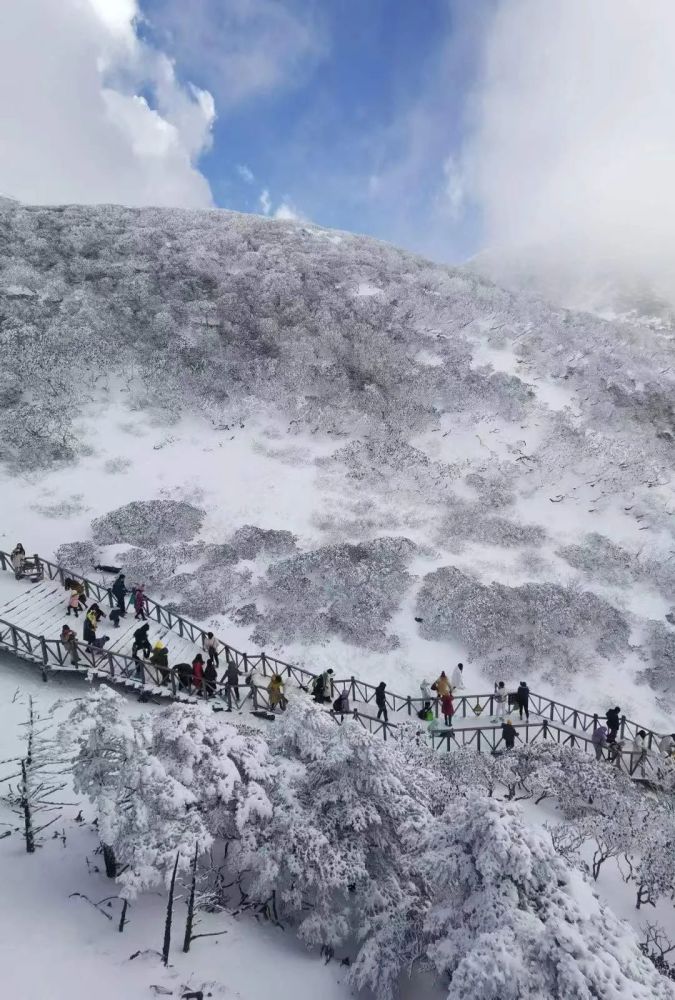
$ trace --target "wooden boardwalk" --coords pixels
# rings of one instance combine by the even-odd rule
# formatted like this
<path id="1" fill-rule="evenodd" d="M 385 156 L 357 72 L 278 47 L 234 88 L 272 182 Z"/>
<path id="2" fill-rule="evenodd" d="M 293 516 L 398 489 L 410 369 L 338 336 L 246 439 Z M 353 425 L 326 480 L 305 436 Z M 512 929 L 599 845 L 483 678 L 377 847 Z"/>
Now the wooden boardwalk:
<path id="1" fill-rule="evenodd" d="M 104 612 L 117 605 L 107 587 L 43 559 L 43 578 L 35 583 L 26 579 L 14 580 L 9 554 L 0 551 L 4 590 L 11 595 L 0 608 L 0 648 L 40 666 L 46 681 L 52 671 L 85 671 L 118 684 L 148 691 L 152 695 L 193 701 L 203 693 L 181 683 L 174 665 L 191 662 L 202 647 L 205 631 L 188 620 L 147 597 L 147 612 L 150 644 L 160 641 L 168 648 L 170 669 L 163 672 L 146 661 L 132 658 L 133 634 L 142 622 L 136 620 L 131 606 L 116 629 L 108 617 L 101 620 L 96 634 L 110 636 L 103 650 L 87 648 L 82 639 L 83 611 L 77 619 L 67 615 L 67 596 L 63 581 L 69 577 L 83 582 L 89 602 L 96 601 Z M 456 695 L 452 730 L 440 726 L 438 701 L 432 706 L 436 717 L 432 724 L 420 722 L 417 715 L 423 700 L 386 691 L 388 720 L 378 719 L 374 704 L 375 686 L 352 677 L 333 680 L 333 696 L 345 689 L 350 701 L 350 716 L 373 733 L 385 739 L 396 738 L 403 722 L 427 729 L 434 747 L 447 751 L 467 746 L 484 753 L 502 749 L 501 719 L 497 720 L 492 694 Z M 261 652 L 249 655 L 218 639 L 220 661 L 214 699 L 233 708 L 267 709 L 269 704 L 266 682 L 276 673 L 282 676 L 288 697 L 293 698 L 293 689 L 308 691 L 316 675 Z M 549 740 L 595 753 L 591 738 L 599 717 L 532 692 L 530 696 L 530 719 L 520 720 L 516 709 L 509 716 L 522 743 Z M 656 752 L 660 735 L 635 722 L 622 717 L 619 740 L 631 742 L 640 729 L 646 730 L 648 753 L 644 760 L 629 752 L 620 753 L 614 763 L 636 777 L 645 777 L 644 770 L 655 780 L 674 763 Z M 80 638 L 79 662 L 76 668 L 59 638 L 64 624 L 69 624 Z M 236 663 L 241 675 L 238 702 L 226 682 L 227 658 Z"/>

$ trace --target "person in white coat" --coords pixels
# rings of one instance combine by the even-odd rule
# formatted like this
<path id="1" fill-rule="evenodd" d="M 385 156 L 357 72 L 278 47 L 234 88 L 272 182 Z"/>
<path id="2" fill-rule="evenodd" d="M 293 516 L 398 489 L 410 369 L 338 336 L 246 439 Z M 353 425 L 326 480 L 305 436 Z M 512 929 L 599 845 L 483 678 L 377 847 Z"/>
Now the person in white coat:
<path id="1" fill-rule="evenodd" d="M 463 670 L 463 664 L 459 662 L 452 672 L 451 685 L 453 691 L 464 689 Z"/>
<path id="2" fill-rule="evenodd" d="M 495 682 L 494 689 L 494 716 L 495 720 L 502 719 L 506 716 L 508 705 L 508 694 L 504 681 Z"/>
<path id="3" fill-rule="evenodd" d="M 643 777 L 644 775 L 644 764 L 647 754 L 647 749 L 646 732 L 640 729 L 636 735 L 631 748 L 631 772 L 634 774 L 639 766 Z"/>
<path id="4" fill-rule="evenodd" d="M 675 754 L 675 734 L 670 734 L 663 737 L 659 742 L 659 751 L 666 756 L 669 757 Z"/>

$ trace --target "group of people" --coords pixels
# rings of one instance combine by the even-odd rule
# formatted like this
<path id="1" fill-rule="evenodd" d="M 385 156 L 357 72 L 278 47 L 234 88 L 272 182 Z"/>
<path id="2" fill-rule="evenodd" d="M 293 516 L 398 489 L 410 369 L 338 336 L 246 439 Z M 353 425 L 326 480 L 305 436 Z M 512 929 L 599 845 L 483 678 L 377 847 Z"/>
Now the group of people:
<path id="1" fill-rule="evenodd" d="M 142 585 L 127 590 L 124 573 L 119 573 L 110 590 L 117 604 L 109 610 L 108 616 L 114 628 L 119 628 L 119 619 L 127 614 L 127 595 L 130 593 L 136 619 L 145 622 L 134 633 L 132 657 L 139 662 L 139 653 L 158 670 L 161 684 L 169 683 L 171 673 L 166 645 L 160 640 L 151 645 L 149 638 L 149 625 L 146 620 L 147 602 Z M 211 631 L 204 634 L 203 649 L 207 659 L 199 652 L 190 663 L 174 664 L 180 690 L 192 690 L 205 698 L 213 697 L 217 691 L 219 662 L 218 641 Z M 605 722 L 596 727 L 591 738 L 597 759 L 615 760 L 626 749 L 642 763 L 649 749 L 646 730 L 639 730 L 628 748 L 617 738 L 621 724 L 621 707 L 607 709 Z M 419 719 L 437 725 L 432 704 L 439 699 L 444 727 L 451 730 L 455 711 L 454 693 L 464 687 L 463 663 L 458 663 L 449 679 L 444 670 L 431 685 L 425 680 L 420 686 L 424 703 L 417 714 Z M 509 692 L 503 680 L 494 684 L 492 722 L 498 724 L 501 720 L 502 739 L 507 749 L 512 749 L 519 736 L 508 714 L 511 709 L 518 710 L 520 720 L 529 719 L 530 688 L 525 681 L 521 681 L 517 689 Z M 84 615 L 83 638 L 89 648 L 103 649 L 110 636 L 97 634 L 99 624 L 106 615 L 96 602 L 89 605 L 84 583 L 67 577 L 63 584 L 69 593 L 66 615 L 78 618 L 81 611 Z M 331 704 L 334 712 L 344 717 L 350 710 L 348 689 L 343 689 L 333 699 L 333 670 L 329 668 L 314 678 L 310 693 L 318 704 Z M 238 706 L 240 698 L 239 686 L 241 674 L 235 661 L 228 652 L 224 687 L 231 710 L 233 696 Z M 267 686 L 269 706 L 272 712 L 285 709 L 287 703 L 282 676 L 275 673 Z M 79 663 L 78 637 L 68 624 L 64 624 L 60 638 L 75 666 Z M 388 723 L 386 682 L 379 682 L 374 695 L 378 719 Z M 18 577 L 22 574 L 26 559 L 24 547 L 19 542 L 11 554 L 12 565 Z M 662 737 L 658 744 L 659 753 L 675 758 L 675 733 Z M 245 680 L 254 693 L 257 687 L 251 673 Z"/>
<path id="2" fill-rule="evenodd" d="M 334 712 L 343 716 L 350 713 L 349 693 L 346 688 L 337 693 L 334 699 L 333 680 L 334 672 L 332 668 L 328 668 L 316 677 L 311 686 L 311 694 L 315 702 L 322 704 L 331 704 Z M 385 721 L 387 721 L 386 708 L 386 701 L 382 695 L 378 703 L 378 718 L 380 718 L 380 703 L 384 705 Z M 380 687 L 384 691 L 385 685 L 381 683 Z"/>
<path id="3" fill-rule="evenodd" d="M 596 726 L 591 738 L 597 760 L 606 759 L 610 762 L 616 762 L 619 756 L 624 752 L 629 752 L 631 756 L 631 770 L 643 764 L 647 755 L 651 749 L 647 732 L 643 729 L 638 730 L 632 741 L 617 739 L 621 725 L 622 719 L 620 706 L 616 706 L 607 710 L 605 717 L 605 722 Z M 656 748 L 658 753 L 669 759 L 675 757 L 675 733 L 664 735 L 658 742 Z"/>

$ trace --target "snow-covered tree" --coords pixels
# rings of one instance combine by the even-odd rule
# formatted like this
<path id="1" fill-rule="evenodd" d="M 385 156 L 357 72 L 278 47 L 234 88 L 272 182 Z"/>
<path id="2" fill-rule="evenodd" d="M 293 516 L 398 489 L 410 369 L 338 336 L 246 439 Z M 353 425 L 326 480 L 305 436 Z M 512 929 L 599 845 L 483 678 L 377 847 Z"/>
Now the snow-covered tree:
<path id="1" fill-rule="evenodd" d="M 134 755 L 138 739 L 138 734 L 125 710 L 124 700 L 109 687 L 102 686 L 86 699 L 79 700 L 60 730 L 61 741 L 67 746 L 75 743 L 77 750 L 73 763 L 73 784 L 75 792 L 86 795 L 94 805 L 107 875 L 115 878 L 117 869 L 114 846 L 119 822 L 119 808 L 128 794 L 124 782 L 127 763 Z"/>
<path id="2" fill-rule="evenodd" d="M 102 841 L 111 850 L 114 861 L 122 869 L 118 877 L 124 899 L 133 899 L 138 893 L 163 882 L 170 883 L 174 871 L 188 870 L 195 852 L 202 853 L 210 847 L 213 838 L 202 819 L 197 796 L 171 774 L 152 750 L 150 717 L 144 715 L 130 721 L 123 718 L 123 700 L 112 692 L 101 689 L 74 708 L 67 726 L 80 745 L 74 768 L 76 786 L 90 798 L 96 809 Z"/>
<path id="3" fill-rule="evenodd" d="M 553 1000 L 590 1000 L 594 997 L 623 996 L 638 1000 L 674 1000 L 675 988 L 657 973 L 651 963 L 640 953 L 634 932 L 603 907 L 580 871 L 568 868 L 541 834 L 526 827 L 514 807 L 484 796 L 472 796 L 456 801 L 428 832 L 422 864 L 437 890 L 423 925 L 427 954 L 440 974 L 449 976 L 448 1000 L 522 1000 L 525 996 Z"/>
<path id="4" fill-rule="evenodd" d="M 66 787 L 65 775 L 70 768 L 54 733 L 52 721 L 41 717 L 32 697 L 28 696 L 28 716 L 26 722 L 21 724 L 25 748 L 21 756 L 2 762 L 10 768 L 10 773 L 0 777 L 0 785 L 7 783 L 7 789 L 1 798 L 20 819 L 22 832 L 27 853 L 34 853 L 36 848 L 41 845 L 41 833 L 58 820 L 65 803 L 56 798 Z"/>
<path id="5" fill-rule="evenodd" d="M 272 806 L 265 788 L 273 784 L 275 768 L 266 742 L 257 733 L 225 724 L 199 705 L 174 704 L 151 718 L 150 751 L 161 760 L 168 774 L 193 793 L 203 821 L 213 837 L 225 842 L 244 837 L 249 824 L 271 818 Z"/>

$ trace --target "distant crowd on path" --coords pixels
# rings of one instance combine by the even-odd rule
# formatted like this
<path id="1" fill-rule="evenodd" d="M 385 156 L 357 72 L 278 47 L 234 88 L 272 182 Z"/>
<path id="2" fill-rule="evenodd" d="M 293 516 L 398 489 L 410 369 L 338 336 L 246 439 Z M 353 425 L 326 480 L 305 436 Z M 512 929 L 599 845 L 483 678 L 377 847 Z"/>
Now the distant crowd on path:
<path id="1" fill-rule="evenodd" d="M 649 752 L 648 735 L 644 729 L 638 730 L 633 741 L 617 739 L 621 725 L 621 706 L 616 706 L 607 710 L 605 717 L 605 723 L 597 725 L 591 737 L 597 761 L 606 760 L 611 763 L 615 763 L 622 753 L 627 752 L 631 753 L 631 768 L 633 772 L 639 767 L 643 768 L 645 760 Z M 658 742 L 657 747 L 658 752 L 668 758 L 675 758 L 675 734 L 665 734 Z"/>
<path id="2" fill-rule="evenodd" d="M 70 578 L 64 579 L 64 587 L 69 593 L 65 616 L 84 614 L 83 640 L 89 650 L 102 650 L 110 639 L 108 635 L 96 635 L 101 620 L 107 617 L 115 628 L 120 628 L 120 619 L 127 616 L 127 596 L 130 595 L 129 609 L 133 608 L 136 620 L 144 622 L 134 631 L 131 656 L 137 663 L 136 677 L 140 677 L 142 668 L 141 658 L 156 669 L 159 685 L 169 685 L 173 670 L 180 691 L 192 692 L 208 700 L 217 694 L 219 659 L 218 641 L 211 630 L 203 635 L 202 652 L 197 653 L 191 663 L 178 663 L 170 667 L 168 646 L 159 638 L 153 644 L 149 637 L 150 624 L 146 620 L 148 603 L 142 586 L 136 586 L 130 590 L 126 587 L 125 575 L 120 572 L 110 589 L 116 604 L 106 614 L 97 603 L 88 604 L 85 587 L 81 582 Z M 228 702 L 228 711 L 232 711 L 232 705 L 239 707 L 242 674 L 232 656 L 227 652 L 223 690 Z M 275 675 L 268 684 L 269 705 L 273 712 L 286 706 L 282 677 Z M 79 662 L 78 637 L 68 624 L 64 624 L 60 638 L 69 653 L 72 664 L 77 667 Z M 255 705 L 255 679 L 252 673 L 243 681 L 251 691 Z"/>
<path id="3" fill-rule="evenodd" d="M 68 592 L 66 617 L 83 615 L 83 640 L 89 650 L 103 650 L 110 637 L 96 634 L 101 620 L 107 617 L 114 628 L 120 628 L 120 619 L 133 607 L 135 619 L 144 622 L 134 633 L 132 657 L 138 664 L 136 675 L 141 676 L 140 654 L 157 670 L 160 685 L 170 684 L 172 669 L 178 680 L 178 690 L 192 691 L 206 699 L 214 697 L 217 691 L 219 660 L 218 640 L 210 630 L 203 637 L 203 651 L 208 659 L 197 653 L 191 663 L 179 663 L 169 667 L 168 649 L 161 639 L 151 644 L 147 619 L 148 601 L 142 584 L 127 589 L 124 573 L 119 572 L 110 590 L 116 604 L 106 614 L 95 601 L 89 606 L 84 582 L 66 577 L 63 585 Z M 591 738 L 597 760 L 616 761 L 624 751 L 631 752 L 632 770 L 643 763 L 649 751 L 647 731 L 640 729 L 629 745 L 617 738 L 621 724 L 621 707 L 607 709 L 604 724 L 596 725 Z M 444 670 L 431 685 L 425 680 L 420 686 L 424 703 L 417 716 L 438 731 L 439 726 L 432 707 L 434 701 L 439 701 L 445 732 L 452 731 L 454 711 L 454 693 L 464 688 L 463 663 L 458 663 L 449 679 Z M 501 724 L 501 737 L 507 750 L 513 749 L 520 736 L 507 714 L 517 709 L 520 721 L 529 719 L 530 688 L 523 680 L 515 691 L 508 691 L 503 680 L 494 684 L 492 724 Z M 333 670 L 329 668 L 314 679 L 310 690 L 316 703 L 331 703 L 333 712 L 343 717 L 350 712 L 349 696 L 346 687 L 333 700 Z M 16 544 L 10 556 L 15 578 L 29 577 L 35 582 L 43 577 L 43 566 L 37 554 L 29 559 L 21 542 Z M 233 701 L 239 708 L 241 671 L 227 650 L 224 690 L 231 712 Z M 267 686 L 270 711 L 285 710 L 287 702 L 282 675 L 274 674 Z M 73 665 L 77 667 L 80 659 L 78 637 L 68 624 L 63 624 L 60 637 Z M 379 682 L 374 693 L 378 721 L 388 724 L 386 682 Z M 670 758 L 675 758 L 675 733 L 663 736 L 658 743 L 658 752 Z M 254 709 L 258 708 L 256 679 L 252 671 L 243 681 L 251 693 Z M 474 712 L 479 715 L 482 709 L 477 700 Z"/>

